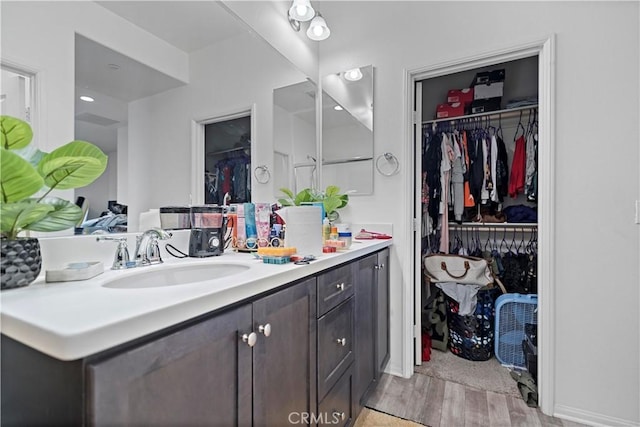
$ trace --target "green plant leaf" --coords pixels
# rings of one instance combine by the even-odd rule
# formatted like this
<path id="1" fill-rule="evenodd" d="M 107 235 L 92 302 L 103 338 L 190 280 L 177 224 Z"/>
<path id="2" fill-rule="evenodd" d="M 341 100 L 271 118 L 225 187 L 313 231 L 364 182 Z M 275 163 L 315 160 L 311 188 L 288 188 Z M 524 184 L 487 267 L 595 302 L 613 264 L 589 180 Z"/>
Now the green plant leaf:
<path id="1" fill-rule="evenodd" d="M 325 196 L 329 197 L 331 196 L 335 196 L 339 195 L 340 191 L 340 188 L 334 185 L 328 185 L 325 191 Z"/>
<path id="2" fill-rule="evenodd" d="M 331 197 L 326 197 L 323 201 L 324 208 L 327 213 L 330 213 L 334 211 L 338 208 L 340 207 L 341 201 L 338 197 L 333 196 Z"/>
<path id="3" fill-rule="evenodd" d="M 10 239 L 15 239 L 18 233 L 29 225 L 42 219 L 50 212 L 54 210 L 53 206 L 47 204 L 37 203 L 35 199 L 28 199 L 23 201 L 15 203 L 4 203 L 0 204 L 0 228 L 3 235 Z"/>
<path id="4" fill-rule="evenodd" d="M 0 181 L 1 201 L 4 203 L 10 203 L 20 201 L 33 195 L 43 187 L 44 181 L 33 166 L 29 162 L 13 152 L 2 148 L 0 151 Z"/>
<path id="5" fill-rule="evenodd" d="M 38 171 L 44 179 L 47 186 L 53 189 L 69 189 L 81 187 L 88 185 L 100 176 L 106 169 L 108 158 L 102 151 L 93 144 L 83 141 L 73 141 L 56 149 L 43 157 L 38 167 Z"/>
<path id="6" fill-rule="evenodd" d="M 33 137 L 33 133 L 30 125 L 24 121 L 14 117 L 2 115 L 0 118 L 0 140 L 2 148 L 9 149 L 17 149 L 25 147 L 30 143 Z"/>
<path id="7" fill-rule="evenodd" d="M 302 190 L 295 196 L 294 203 L 297 206 L 304 202 L 311 202 L 316 201 L 314 197 L 310 188 L 306 188 Z"/>
<path id="8" fill-rule="evenodd" d="M 278 203 L 283 206 L 293 206 L 293 204 L 291 200 L 289 199 L 280 198 L 279 200 L 278 198 Z"/>
<path id="9" fill-rule="evenodd" d="M 294 199 L 294 195 L 292 191 L 290 189 L 286 188 L 280 188 L 279 190 L 291 199 L 293 200 Z"/>
<path id="10" fill-rule="evenodd" d="M 345 194 L 338 196 L 341 202 L 340 206 L 338 206 L 338 208 L 342 208 L 346 206 L 347 205 L 349 200 L 349 196 Z"/>
<path id="11" fill-rule="evenodd" d="M 44 217 L 23 227 L 27 230 L 48 232 L 64 230 L 75 226 L 83 214 L 82 209 L 73 203 L 56 197 L 49 197 L 43 199 L 36 204 L 40 205 L 49 206 L 50 210 Z"/>

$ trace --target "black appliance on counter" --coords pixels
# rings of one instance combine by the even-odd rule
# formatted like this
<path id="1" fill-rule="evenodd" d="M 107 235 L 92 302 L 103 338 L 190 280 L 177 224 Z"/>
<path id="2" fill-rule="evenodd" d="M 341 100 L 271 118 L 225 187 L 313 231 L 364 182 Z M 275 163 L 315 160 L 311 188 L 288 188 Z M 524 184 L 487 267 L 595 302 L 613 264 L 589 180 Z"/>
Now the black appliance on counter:
<path id="1" fill-rule="evenodd" d="M 204 205 L 200 206 L 193 206 L 190 208 L 191 222 L 191 229 L 189 243 L 189 257 L 201 257 L 220 256 L 224 251 L 225 241 L 224 241 L 226 222 L 223 213 L 223 207 L 216 205 Z"/>

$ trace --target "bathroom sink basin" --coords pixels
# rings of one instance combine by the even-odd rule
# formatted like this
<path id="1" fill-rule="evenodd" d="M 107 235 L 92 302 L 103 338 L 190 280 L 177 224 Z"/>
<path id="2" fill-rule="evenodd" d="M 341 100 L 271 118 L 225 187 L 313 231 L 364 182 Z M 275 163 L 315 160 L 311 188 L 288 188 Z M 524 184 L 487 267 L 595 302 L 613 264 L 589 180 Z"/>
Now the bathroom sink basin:
<path id="1" fill-rule="evenodd" d="M 226 277 L 248 271 L 250 267 L 245 265 L 237 264 L 212 264 L 208 265 L 188 265 L 171 268 L 152 270 L 142 273 L 111 280 L 102 285 L 104 287 L 122 289 L 129 289 L 150 288 L 183 285 L 188 284 Z"/>

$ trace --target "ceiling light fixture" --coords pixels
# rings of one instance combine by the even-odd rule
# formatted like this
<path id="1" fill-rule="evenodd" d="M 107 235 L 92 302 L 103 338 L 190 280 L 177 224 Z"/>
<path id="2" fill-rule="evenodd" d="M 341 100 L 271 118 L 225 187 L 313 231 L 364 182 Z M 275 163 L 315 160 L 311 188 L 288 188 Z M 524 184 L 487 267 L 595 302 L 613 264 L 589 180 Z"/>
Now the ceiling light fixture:
<path id="1" fill-rule="evenodd" d="M 80 98 L 82 101 L 89 102 L 94 102 L 94 98 L 93 98 L 89 96 L 80 96 Z"/>
<path id="2" fill-rule="evenodd" d="M 288 9 L 288 19 L 291 26 L 294 31 L 300 31 L 301 26 L 301 22 L 311 21 L 306 33 L 311 40 L 318 41 L 324 40 L 329 37 L 330 31 L 326 22 L 319 12 L 315 11 L 311 5 L 310 0 L 293 0 L 292 6 Z"/>
<path id="3" fill-rule="evenodd" d="M 344 78 L 349 81 L 357 81 L 361 79 L 362 79 L 363 75 L 359 67 L 354 69 L 348 70 L 344 72 Z"/>
<path id="4" fill-rule="evenodd" d="M 319 14 L 321 13 L 316 13 L 316 15 L 311 22 L 309 27 L 307 30 L 307 36 L 311 39 L 315 41 L 319 41 L 327 39 L 330 35 L 330 30 L 327 25 L 325 19 Z"/>
<path id="5" fill-rule="evenodd" d="M 334 108 L 334 110 L 339 111 L 343 111 L 343 107 L 339 105 L 335 105 Z"/>
<path id="6" fill-rule="evenodd" d="M 315 11 L 311 5 L 310 0 L 294 0 L 292 5 L 288 12 L 290 18 L 297 21 L 302 22 L 309 21 L 313 19 L 315 15 Z"/>

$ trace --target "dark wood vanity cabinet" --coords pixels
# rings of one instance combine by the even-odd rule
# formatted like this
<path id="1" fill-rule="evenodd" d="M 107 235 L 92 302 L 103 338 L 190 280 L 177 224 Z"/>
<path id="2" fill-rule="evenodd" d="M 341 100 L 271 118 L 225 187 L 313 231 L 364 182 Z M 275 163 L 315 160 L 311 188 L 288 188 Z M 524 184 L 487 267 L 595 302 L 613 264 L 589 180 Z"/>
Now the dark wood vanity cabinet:
<path id="1" fill-rule="evenodd" d="M 361 403 L 384 367 L 389 354 L 387 249 L 377 253 L 336 267 L 264 295 L 86 358 L 67 362 L 55 359 L 2 335 L 2 425 L 76 425 L 81 426 L 148 425 L 283 426 L 308 421 L 312 425 L 329 425 L 348 426 L 356 419 Z"/>
<path id="2" fill-rule="evenodd" d="M 87 366 L 87 421 L 89 425 L 169 425 L 276 426 L 287 425 L 289 413 L 311 413 L 315 404 L 315 394 L 310 382 L 315 373 L 314 352 L 315 278 L 302 282 L 149 343 Z"/>
<path id="3" fill-rule="evenodd" d="M 353 264 L 355 280 L 355 357 L 357 361 L 354 372 L 355 394 L 355 412 L 357 416 L 364 405 L 368 397 L 375 387 L 389 359 L 389 287 L 388 264 L 389 250 L 384 250 L 363 258 Z"/>
<path id="4" fill-rule="evenodd" d="M 88 425 L 103 426 L 130 425 L 207 425 L 214 419 L 221 425 L 251 425 L 251 395 L 252 349 L 237 336 L 244 331 L 251 332 L 252 322 L 251 305 L 246 305 L 218 315 L 195 325 L 100 361 L 88 363 L 86 369 L 86 420 Z"/>

